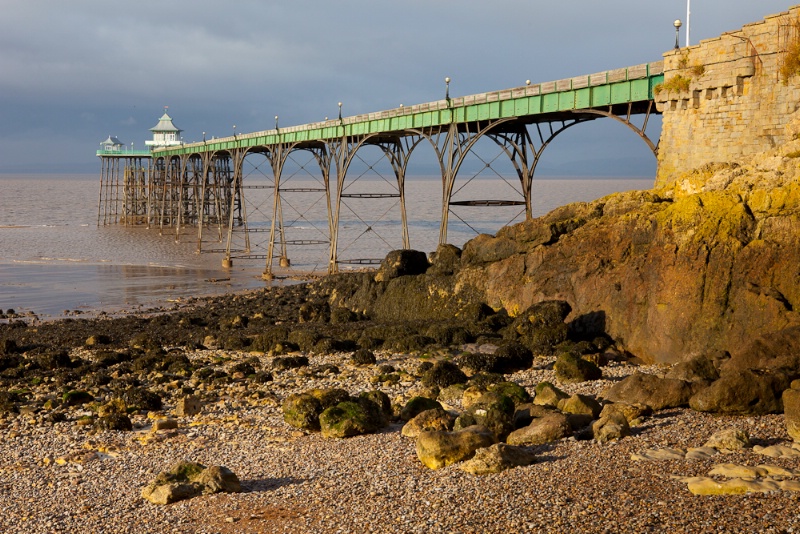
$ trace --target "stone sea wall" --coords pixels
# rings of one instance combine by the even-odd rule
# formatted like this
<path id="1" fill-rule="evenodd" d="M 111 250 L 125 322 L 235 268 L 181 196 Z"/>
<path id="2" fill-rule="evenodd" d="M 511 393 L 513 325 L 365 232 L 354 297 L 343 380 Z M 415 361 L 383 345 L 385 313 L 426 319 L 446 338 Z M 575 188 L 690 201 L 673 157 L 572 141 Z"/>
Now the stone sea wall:
<path id="1" fill-rule="evenodd" d="M 793 6 L 786 12 L 768 16 L 761 22 L 746 25 L 742 29 L 726 33 L 716 38 L 702 41 L 696 45 L 669 52 L 664 55 L 665 82 L 656 97 L 657 109 L 663 113 L 663 127 L 661 136 L 656 187 L 666 186 L 680 174 L 707 164 L 740 162 L 748 157 L 774 148 L 792 139 L 797 132 L 791 126 L 800 105 L 800 89 L 796 74 L 785 81 L 779 71 L 792 47 L 800 37 L 800 6 Z"/>

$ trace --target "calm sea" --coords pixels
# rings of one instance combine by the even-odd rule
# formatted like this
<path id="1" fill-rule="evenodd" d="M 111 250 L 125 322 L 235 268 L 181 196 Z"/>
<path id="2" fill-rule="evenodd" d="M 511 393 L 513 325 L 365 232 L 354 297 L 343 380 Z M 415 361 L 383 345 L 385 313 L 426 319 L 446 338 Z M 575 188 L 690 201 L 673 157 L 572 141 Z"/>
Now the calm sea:
<path id="1" fill-rule="evenodd" d="M 201 246 L 203 253 L 198 253 L 198 230 L 189 228 L 176 237 L 174 230 L 160 235 L 157 229 L 98 224 L 99 176 L 87 175 L 0 175 L 0 309 L 35 313 L 44 319 L 61 316 L 66 311 L 116 311 L 150 307 L 198 296 L 214 295 L 243 289 L 263 287 L 264 259 L 235 259 L 233 268 L 225 271 L 220 264 L 227 237 L 225 231 L 205 230 Z M 340 211 L 339 256 L 342 270 L 359 268 L 401 246 L 399 205 L 396 198 L 365 198 L 355 195 L 346 198 Z M 318 242 L 327 239 L 326 205 L 324 198 L 295 185 L 297 192 L 282 196 L 285 239 L 291 243 L 285 252 L 291 261 L 288 276 L 327 268 L 328 247 Z M 542 215 L 554 208 L 575 201 L 589 201 L 617 191 L 651 188 L 653 179 L 536 179 L 534 185 L 534 216 Z M 429 252 L 436 249 L 441 215 L 441 183 L 436 179 L 408 179 L 406 183 L 406 203 L 411 248 Z M 506 224 L 524 219 L 520 206 L 490 207 L 453 207 L 447 241 L 459 246 L 479 233 L 493 233 Z M 252 254 L 265 253 L 273 199 L 259 197 L 256 189 L 244 204 L 251 229 L 249 246 Z M 470 181 L 469 188 L 457 192 L 455 199 L 504 199 L 513 197 L 509 182 L 501 179 L 483 179 Z M 244 250 L 244 235 L 237 232 L 232 237 L 232 249 Z"/>

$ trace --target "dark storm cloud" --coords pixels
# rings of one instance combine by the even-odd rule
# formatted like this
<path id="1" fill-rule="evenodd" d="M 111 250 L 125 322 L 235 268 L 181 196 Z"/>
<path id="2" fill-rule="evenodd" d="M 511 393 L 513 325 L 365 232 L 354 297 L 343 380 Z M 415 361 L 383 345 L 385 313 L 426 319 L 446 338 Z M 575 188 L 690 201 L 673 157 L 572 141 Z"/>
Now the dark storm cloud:
<path id="1" fill-rule="evenodd" d="M 383 0 L 305 1 L 240 1 L 224 3 L 203 0 L 162 2 L 30 1 L 2 0 L 0 10 L 0 172 L 72 170 L 91 173 L 97 166 L 93 150 L 109 133 L 141 146 L 166 104 L 187 141 L 200 139 L 203 131 L 216 136 L 230 135 L 234 123 L 240 132 L 272 128 L 277 114 L 283 126 L 313 121 L 337 114 L 337 101 L 342 101 L 347 115 L 439 99 L 443 96 L 445 75 L 452 77 L 451 94 L 461 95 L 521 85 L 528 79 L 539 82 L 658 60 L 674 43 L 673 19 L 686 17 L 686 0 L 578 0 L 561 2 L 524 0 L 417 0 L 393 2 Z M 784 0 L 693 0 L 692 5 L 692 41 L 716 36 L 790 7 Z M 594 143 L 591 150 L 605 150 L 587 133 L 574 135 L 574 143 Z"/>

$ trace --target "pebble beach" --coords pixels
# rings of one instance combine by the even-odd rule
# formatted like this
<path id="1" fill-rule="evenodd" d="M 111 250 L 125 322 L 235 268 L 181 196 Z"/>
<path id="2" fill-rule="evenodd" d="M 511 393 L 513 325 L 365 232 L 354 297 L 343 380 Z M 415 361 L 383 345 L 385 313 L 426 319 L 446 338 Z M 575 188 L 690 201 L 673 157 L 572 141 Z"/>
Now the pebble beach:
<path id="1" fill-rule="evenodd" d="M 147 376 L 164 398 L 163 411 L 132 414 L 133 432 L 97 431 L 82 422 L 82 408 L 74 408 L 63 422 L 47 423 L 41 413 L 6 414 L 0 423 L 0 531 L 10 533 L 86 532 L 91 533 L 366 532 L 427 533 L 556 532 L 792 532 L 800 528 L 797 492 L 777 490 L 736 495 L 696 496 L 687 489 L 686 477 L 704 476 L 718 464 L 769 465 L 800 470 L 800 457 L 769 458 L 755 451 L 771 445 L 791 446 L 782 415 L 737 417 L 706 414 L 682 408 L 659 411 L 631 430 L 633 435 L 604 444 L 572 437 L 532 448 L 538 460 L 533 465 L 482 476 L 465 473 L 457 464 L 433 471 L 416 457 L 414 441 L 401 435 L 398 421 L 375 434 L 332 440 L 292 428 L 283 421 L 281 403 L 288 395 L 312 388 L 338 387 L 354 393 L 378 388 L 398 404 L 414 395 L 421 386 L 411 378 L 422 360 L 416 355 L 377 352 L 378 364 L 394 365 L 403 379 L 394 383 L 376 383 L 377 367 L 352 365 L 349 353 L 307 354 L 310 366 L 276 373 L 273 381 L 257 385 L 242 379 L 219 385 L 188 382 L 205 401 L 199 414 L 183 417 L 173 415 L 179 385 L 152 373 Z M 226 466 L 239 476 L 244 492 L 203 496 L 164 506 L 149 503 L 140 496 L 143 488 L 160 472 L 180 460 Z M 756 447 L 696 460 L 635 460 L 631 457 L 649 450 L 701 447 L 713 433 L 733 427 L 745 430 Z M 606 386 L 636 371 L 663 373 L 664 368 L 613 361 L 603 369 L 603 380 L 559 385 L 567 393 L 599 394 Z M 217 350 L 185 350 L 189 360 L 215 364 L 222 370 L 245 360 L 269 367 L 269 355 Z M 551 358 L 537 358 L 532 368 L 506 377 L 531 391 L 541 380 L 555 381 Z M 154 422 L 166 417 L 176 422 L 161 430 L 154 430 Z"/>

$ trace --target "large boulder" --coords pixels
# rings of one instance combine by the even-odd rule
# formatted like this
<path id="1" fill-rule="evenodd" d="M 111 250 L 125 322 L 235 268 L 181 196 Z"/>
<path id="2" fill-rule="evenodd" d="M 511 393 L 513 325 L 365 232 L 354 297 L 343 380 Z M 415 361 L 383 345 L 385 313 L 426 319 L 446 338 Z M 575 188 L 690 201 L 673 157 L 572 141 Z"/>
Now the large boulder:
<path id="1" fill-rule="evenodd" d="M 426 431 L 419 434 L 416 441 L 416 453 L 421 462 L 430 469 L 438 469 L 472 458 L 478 449 L 489 446 L 495 443 L 492 433 L 484 427 L 475 425 L 455 432 Z"/>
<path id="2" fill-rule="evenodd" d="M 687 405 L 692 393 L 690 385 L 682 380 L 663 378 L 650 374 L 638 372 L 627 377 L 604 391 L 601 395 L 604 399 L 615 403 L 638 404 L 649 406 L 654 410 L 659 410 Z"/>
<path id="3" fill-rule="evenodd" d="M 443 244 L 438 246 L 435 252 L 430 255 L 431 266 L 427 272 L 436 275 L 452 275 L 460 267 L 462 249 L 450 244 Z"/>
<path id="4" fill-rule="evenodd" d="M 725 373 L 708 387 L 694 394 L 689 401 L 690 407 L 698 411 L 746 415 L 756 415 L 770 413 L 777 413 L 782 411 L 781 394 L 789 385 L 789 381 L 785 375 L 780 374 L 747 370 L 735 372 L 730 371 Z"/>
<path id="5" fill-rule="evenodd" d="M 326 409 L 351 399 L 346 391 L 336 388 L 330 389 L 315 389 L 297 394 L 292 394 L 285 399 L 282 405 L 282 409 L 284 421 L 291 426 L 304 430 L 319 431 L 320 427 L 319 415 Z"/>
<path id="6" fill-rule="evenodd" d="M 533 400 L 533 404 L 543 406 L 558 407 L 560 402 L 569 398 L 569 395 L 551 383 L 546 381 L 538 383 L 535 389 L 535 395 Z"/>
<path id="7" fill-rule="evenodd" d="M 475 425 L 480 425 L 490 430 L 498 441 L 503 441 L 509 433 L 514 430 L 514 421 L 515 405 L 512 399 L 504 395 L 494 392 L 487 392 L 470 405 L 468 409 L 458 417 L 455 423 L 455 429 L 464 428 Z"/>
<path id="8" fill-rule="evenodd" d="M 385 425 L 386 421 L 385 416 L 380 406 L 365 396 L 355 400 L 342 402 L 326 409 L 319 416 L 319 422 L 322 435 L 327 438 L 340 438 L 356 436 L 375 432 Z"/>
<path id="9" fill-rule="evenodd" d="M 625 416 L 621 413 L 612 411 L 592 423 L 592 434 L 595 440 L 601 443 L 605 443 L 611 441 L 621 439 L 630 435 L 630 426 Z"/>
<path id="10" fill-rule="evenodd" d="M 600 418 L 614 414 L 618 414 L 625 418 L 631 427 L 643 423 L 645 418 L 652 415 L 652 408 L 648 406 L 641 404 L 613 403 L 606 403 L 603 407 L 600 413 Z"/>
<path id="11" fill-rule="evenodd" d="M 401 276 L 416 275 L 422 274 L 426 272 L 430 265 L 424 252 L 413 250 L 395 250 L 389 252 L 381 264 L 375 276 L 375 280 L 379 282 L 385 282 Z"/>
<path id="12" fill-rule="evenodd" d="M 518 342 L 511 341 L 501 344 L 494 353 L 464 353 L 459 356 L 458 365 L 472 374 L 482 372 L 507 374 L 530 368 L 533 363 L 533 354 L 530 349 Z"/>
<path id="13" fill-rule="evenodd" d="M 455 417 L 440 407 L 422 411 L 408 421 L 401 429 L 401 435 L 405 437 L 415 438 L 421 433 L 425 431 L 452 431 L 455 421 Z"/>
<path id="14" fill-rule="evenodd" d="M 715 364 L 715 359 L 709 357 L 705 355 L 699 355 L 678 363 L 666 374 L 666 378 L 671 378 L 685 381 L 686 382 L 698 382 L 709 383 L 719 378 L 719 372 Z"/>
<path id="15" fill-rule="evenodd" d="M 155 504 L 168 504 L 206 494 L 225 492 L 241 492 L 242 488 L 237 476 L 225 466 L 211 466 L 207 467 L 198 463 L 182 461 L 175 464 L 169 469 L 161 473 L 147 486 L 142 491 L 143 498 Z"/>
<path id="16" fill-rule="evenodd" d="M 558 409 L 565 414 L 587 415 L 593 418 L 597 418 L 601 412 L 603 408 L 593 397 L 581 394 L 575 394 L 570 397 L 559 402 Z"/>
<path id="17" fill-rule="evenodd" d="M 536 460 L 534 453 L 526 448 L 513 446 L 503 443 L 497 443 L 489 447 L 478 449 L 473 458 L 462 463 L 459 468 L 468 473 L 480 475 L 494 473 L 498 473 L 516 467 L 532 465 Z"/>
<path id="18" fill-rule="evenodd" d="M 556 346 L 566 340 L 568 336 L 568 325 L 564 322 L 571 310 L 570 304 L 562 300 L 550 300 L 535 303 L 518 315 L 506 331 L 505 338 L 517 341 L 532 351 L 534 355 L 551 354 Z"/>
<path id="19" fill-rule="evenodd" d="M 562 353 L 557 358 L 554 364 L 554 368 L 557 380 L 563 383 L 576 383 L 600 379 L 602 376 L 602 370 L 594 363 L 584 359 L 579 356 L 572 353 Z"/>
<path id="20" fill-rule="evenodd" d="M 715 432 L 703 446 L 726 452 L 735 452 L 752 446 L 748 433 L 744 430 L 737 428 L 728 428 Z"/>
<path id="21" fill-rule="evenodd" d="M 557 410 L 550 406 L 537 405 L 532 403 L 526 403 L 517 407 L 514 414 L 514 426 L 516 430 L 530 425 L 533 420 L 555 412 Z"/>
<path id="22" fill-rule="evenodd" d="M 528 426 L 516 430 L 508 435 L 506 442 L 511 445 L 539 445 L 555 441 L 571 435 L 572 429 L 565 415 L 557 412 L 553 412 L 542 417 L 534 419 Z"/>
<path id="23" fill-rule="evenodd" d="M 467 382 L 467 377 L 459 368 L 456 364 L 448 361 L 438 361 L 428 370 L 422 375 L 422 383 L 426 386 L 437 386 L 443 388 L 457 384 L 462 384 Z"/>

